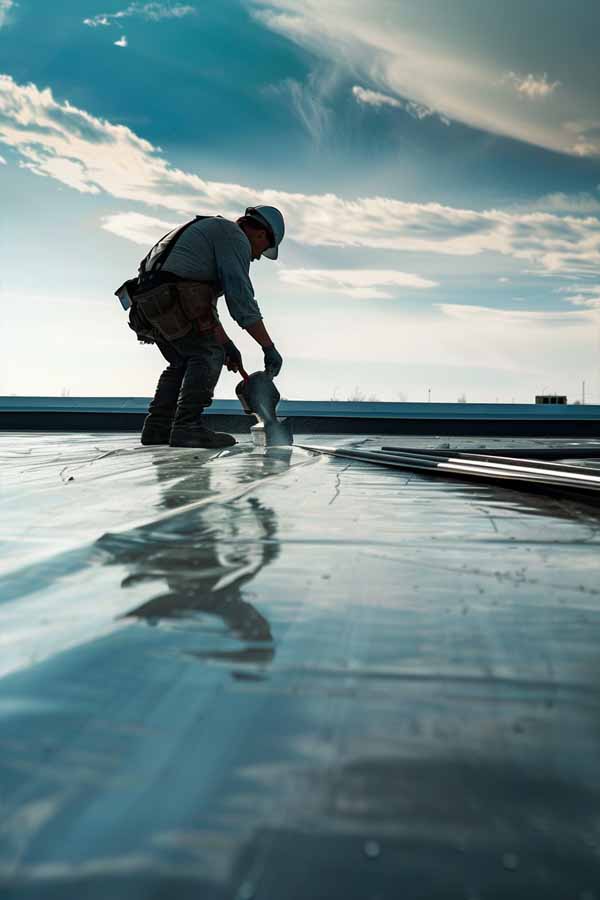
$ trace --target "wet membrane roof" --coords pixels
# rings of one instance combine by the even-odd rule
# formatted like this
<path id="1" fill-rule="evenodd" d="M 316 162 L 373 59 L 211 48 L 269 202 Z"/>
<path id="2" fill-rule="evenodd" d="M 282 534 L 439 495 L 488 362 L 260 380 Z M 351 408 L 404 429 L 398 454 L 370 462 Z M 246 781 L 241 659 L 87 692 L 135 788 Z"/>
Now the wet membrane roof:
<path id="1" fill-rule="evenodd" d="M 600 831 L 598 769 L 600 753 L 600 515 L 585 504 L 473 483 L 452 482 L 294 450 L 256 448 L 246 441 L 223 453 L 139 447 L 135 435 L 2 433 L 0 439 L 2 470 L 0 668 L 2 827 L 0 841 L 0 883 L 3 898 L 254 898 L 267 900 L 492 897 L 593 898 L 600 884 Z M 303 443 L 381 448 L 390 438 L 320 435 Z M 404 445 L 480 448 L 478 438 L 405 438 Z M 528 439 L 513 444 L 583 446 L 585 442 Z M 507 446 L 507 438 L 485 439 L 486 446 Z"/>

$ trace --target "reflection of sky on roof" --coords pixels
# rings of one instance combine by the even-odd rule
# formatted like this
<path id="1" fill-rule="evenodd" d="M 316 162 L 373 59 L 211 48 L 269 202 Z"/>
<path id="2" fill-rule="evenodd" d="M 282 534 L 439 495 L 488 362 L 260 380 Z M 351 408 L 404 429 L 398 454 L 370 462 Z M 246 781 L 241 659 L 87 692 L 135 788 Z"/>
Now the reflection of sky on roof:
<path id="1" fill-rule="evenodd" d="M 434 897 L 437 882 L 515 896 L 574 897 L 597 882 L 598 609 L 596 516 L 574 504 L 481 485 L 451 484 L 344 460 L 325 460 L 299 450 L 259 450 L 246 443 L 222 453 L 137 447 L 131 435 L 4 435 L 1 451 L 7 475 L 2 537 L 6 570 L 0 578 L 4 676 L 0 681 L 0 714 L 8 718 L 2 743 L 5 799 L 2 884 L 17 898 L 30 896 L 31 878 L 40 893 L 76 891 L 121 898 L 160 887 L 179 896 L 231 897 L 267 878 L 310 887 L 310 897 L 365 898 L 365 891 L 418 884 Z M 362 446 L 381 446 L 380 440 L 348 436 Z"/>

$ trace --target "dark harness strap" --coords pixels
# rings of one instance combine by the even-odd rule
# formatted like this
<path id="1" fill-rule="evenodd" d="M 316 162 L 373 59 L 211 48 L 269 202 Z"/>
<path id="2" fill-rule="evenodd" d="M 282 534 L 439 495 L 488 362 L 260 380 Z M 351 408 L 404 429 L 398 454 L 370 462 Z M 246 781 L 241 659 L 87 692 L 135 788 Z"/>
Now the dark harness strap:
<path id="1" fill-rule="evenodd" d="M 146 292 L 162 284 L 188 280 L 172 273 L 163 271 L 163 266 L 178 240 L 187 229 L 196 222 L 211 217 L 200 215 L 164 235 L 151 249 L 144 259 L 140 262 L 137 280 L 136 293 Z"/>

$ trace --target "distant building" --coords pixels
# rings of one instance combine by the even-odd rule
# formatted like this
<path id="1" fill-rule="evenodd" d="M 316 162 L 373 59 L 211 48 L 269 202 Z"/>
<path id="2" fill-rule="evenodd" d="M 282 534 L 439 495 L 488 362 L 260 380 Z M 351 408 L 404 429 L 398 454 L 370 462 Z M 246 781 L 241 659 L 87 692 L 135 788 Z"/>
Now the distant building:
<path id="1" fill-rule="evenodd" d="M 567 395 L 547 394 L 543 394 L 541 395 L 536 395 L 535 400 L 535 404 L 567 404 Z"/>

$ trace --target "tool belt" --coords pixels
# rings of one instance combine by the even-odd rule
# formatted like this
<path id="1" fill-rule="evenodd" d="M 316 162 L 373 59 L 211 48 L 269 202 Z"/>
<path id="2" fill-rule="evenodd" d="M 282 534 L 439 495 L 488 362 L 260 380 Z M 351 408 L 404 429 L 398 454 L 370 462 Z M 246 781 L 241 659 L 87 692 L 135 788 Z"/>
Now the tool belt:
<path id="1" fill-rule="evenodd" d="M 180 281 L 163 283 L 152 289 L 138 294 L 133 298 L 129 319 L 129 325 L 136 333 L 140 342 L 153 343 L 157 337 L 172 340 L 185 336 L 193 331 L 197 334 L 207 335 L 213 332 L 220 323 L 216 307 L 217 297 L 216 287 L 213 282 Z"/>

